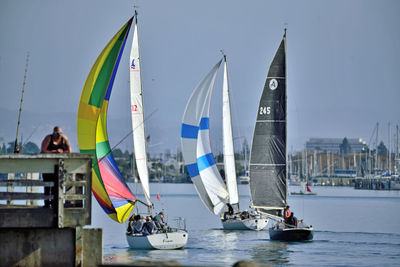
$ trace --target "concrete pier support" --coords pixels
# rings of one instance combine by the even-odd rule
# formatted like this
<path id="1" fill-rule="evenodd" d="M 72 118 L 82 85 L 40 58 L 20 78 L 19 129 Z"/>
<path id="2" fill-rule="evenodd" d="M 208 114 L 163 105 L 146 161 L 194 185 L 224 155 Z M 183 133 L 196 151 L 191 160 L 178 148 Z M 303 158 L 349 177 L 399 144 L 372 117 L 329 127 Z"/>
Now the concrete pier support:
<path id="1" fill-rule="evenodd" d="M 1 266 L 98 266 L 102 261 L 102 229 L 88 229 L 70 228 L 64 228 L 60 229 L 52 228 L 33 229 L 31 228 L 0 228 L 0 252 Z M 84 244 L 80 248 L 79 244 Z"/>
<path id="2" fill-rule="evenodd" d="M 102 262 L 102 229 L 87 229 L 83 227 L 91 224 L 91 172 L 93 155 L 84 154 L 46 154 L 30 155 L 10 154 L 8 155 L 0 155 L 0 173 L 8 174 L 8 179 L 0 179 L 0 266 L 99 266 Z M 43 179 L 43 175 L 51 175 L 49 180 Z M 34 179 L 30 174 L 36 173 Z M 45 188 L 51 188 L 48 192 Z"/>

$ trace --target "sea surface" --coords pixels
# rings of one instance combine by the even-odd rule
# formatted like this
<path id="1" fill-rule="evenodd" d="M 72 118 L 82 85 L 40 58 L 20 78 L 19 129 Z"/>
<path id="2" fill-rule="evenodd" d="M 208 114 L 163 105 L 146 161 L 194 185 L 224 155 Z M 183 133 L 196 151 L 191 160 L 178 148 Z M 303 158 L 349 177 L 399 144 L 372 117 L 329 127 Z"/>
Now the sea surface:
<path id="1" fill-rule="evenodd" d="M 289 205 L 297 218 L 303 219 L 314 227 L 314 240 L 310 242 L 283 242 L 270 240 L 267 228 L 262 231 L 224 231 L 219 218 L 208 211 L 199 198 L 192 184 L 167 184 L 151 183 L 150 187 L 156 212 L 163 210 L 169 223 L 173 226 L 177 217 L 185 218 L 189 237 L 187 245 L 182 250 L 130 250 L 125 237 L 126 224 L 120 224 L 113 221 L 103 212 L 95 199 L 93 199 L 92 216 L 92 227 L 99 227 L 103 229 L 103 263 L 132 263 L 139 260 L 158 261 L 178 261 L 181 265 L 202 266 L 231 266 L 239 260 L 251 260 L 262 266 L 400 266 L 400 191 L 384 191 L 358 190 L 348 187 L 310 187 L 318 195 L 312 196 L 289 196 Z M 239 185 L 240 203 L 241 209 L 247 209 L 250 203 L 249 185 Z M 130 183 L 133 192 L 140 199 L 144 199 L 140 187 Z M 299 187 L 291 186 L 289 192 L 300 191 Z M 139 212 L 147 210 L 138 203 Z M 157 194 L 161 197 L 158 201 Z"/>

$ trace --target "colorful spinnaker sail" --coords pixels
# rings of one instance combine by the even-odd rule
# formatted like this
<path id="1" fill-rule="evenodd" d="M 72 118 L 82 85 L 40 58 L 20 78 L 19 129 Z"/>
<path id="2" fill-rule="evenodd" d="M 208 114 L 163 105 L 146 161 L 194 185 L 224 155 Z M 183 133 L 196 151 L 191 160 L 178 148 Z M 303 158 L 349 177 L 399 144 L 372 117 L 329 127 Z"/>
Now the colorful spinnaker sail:
<path id="1" fill-rule="evenodd" d="M 110 41 L 98 57 L 89 73 L 82 91 L 78 110 L 77 129 L 77 135 L 79 148 L 81 153 L 89 153 L 95 155 L 92 166 L 92 191 L 98 202 L 105 212 L 114 220 L 121 223 L 127 219 L 136 202 L 136 198 L 131 192 L 119 170 L 113 157 L 107 134 L 106 122 L 108 105 L 113 84 L 120 60 L 133 19 L 132 17 L 117 33 Z"/>

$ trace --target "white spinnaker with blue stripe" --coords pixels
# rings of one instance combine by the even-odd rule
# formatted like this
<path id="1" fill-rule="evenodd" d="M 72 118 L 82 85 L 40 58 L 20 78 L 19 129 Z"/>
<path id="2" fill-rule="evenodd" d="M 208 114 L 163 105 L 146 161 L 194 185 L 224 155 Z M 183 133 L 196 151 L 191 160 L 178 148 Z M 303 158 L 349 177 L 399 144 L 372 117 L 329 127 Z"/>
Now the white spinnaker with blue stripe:
<path id="1" fill-rule="evenodd" d="M 219 61 L 198 85 L 193 92 L 187 104 L 182 122 L 181 131 L 181 139 L 182 151 L 186 167 L 189 174 L 202 201 L 209 210 L 215 214 L 221 213 L 225 202 L 221 201 L 228 198 L 228 193 L 220 177 L 210 177 L 205 174 L 212 172 L 214 168 L 205 168 L 214 162 L 210 149 L 204 149 L 206 143 L 203 136 L 209 130 L 199 130 L 204 109 L 208 115 L 209 102 L 218 70 L 222 61 Z M 197 155 L 201 156 L 210 155 L 199 159 L 201 165 L 199 170 Z M 201 144 L 198 146 L 198 140 L 201 134 Z M 200 146 L 202 151 L 197 151 Z M 215 163 L 212 165 L 216 168 Z M 208 140 L 209 147 L 209 137 Z"/>

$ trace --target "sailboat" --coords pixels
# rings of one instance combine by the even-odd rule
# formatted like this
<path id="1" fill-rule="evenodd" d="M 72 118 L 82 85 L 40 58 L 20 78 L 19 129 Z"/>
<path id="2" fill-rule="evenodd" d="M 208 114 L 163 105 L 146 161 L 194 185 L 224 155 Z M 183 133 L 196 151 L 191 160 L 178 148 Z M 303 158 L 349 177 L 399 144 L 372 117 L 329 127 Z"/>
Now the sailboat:
<path id="1" fill-rule="evenodd" d="M 236 207 L 236 214 L 233 210 L 229 217 L 223 215 L 221 219 L 224 229 L 261 230 L 267 223 L 266 219 L 260 217 L 240 216 L 238 192 L 236 177 L 231 118 L 226 57 L 224 54 L 224 73 L 223 96 L 223 124 L 224 162 L 226 178 L 226 186 L 217 168 L 211 149 L 209 134 L 209 115 L 210 103 L 216 77 L 222 61 L 222 59 L 216 64 L 194 90 L 187 103 L 182 121 L 181 132 L 181 141 L 183 156 L 188 173 L 192 180 L 199 196 L 202 201 L 207 208 L 216 215 L 222 214 L 226 203 Z"/>
<path id="2" fill-rule="evenodd" d="M 291 195 L 316 195 L 316 193 L 311 191 L 311 190 L 307 183 L 305 182 L 301 182 L 300 184 L 301 188 L 299 192 L 291 192 Z"/>
<path id="3" fill-rule="evenodd" d="M 275 240 L 296 241 L 311 240 L 313 237 L 313 228 L 300 221 L 297 226 L 289 225 L 284 222 L 281 213 L 288 204 L 287 153 L 287 118 L 286 95 L 286 29 L 279 47 L 270 66 L 264 88 L 259 103 L 250 156 L 250 189 L 253 206 L 255 210 L 278 222 L 269 229 L 270 240 Z"/>
<path id="4" fill-rule="evenodd" d="M 139 51 L 137 32 L 137 11 L 135 15 L 120 29 L 101 52 L 89 73 L 82 91 L 78 111 L 77 130 L 78 144 L 81 153 L 89 153 L 94 155 L 92 167 L 93 178 L 92 191 L 99 204 L 110 218 L 117 222 L 122 223 L 128 219 L 136 203 L 141 203 L 148 208 L 148 215 L 151 215 L 153 205 L 150 199 L 148 176 L 147 157 L 145 143 L 142 92 L 140 76 Z M 134 150 L 138 172 L 145 197 L 145 201 L 141 201 L 133 195 L 124 178 L 120 172 L 114 159 L 107 135 L 107 110 L 113 84 L 122 54 L 134 16 L 135 18 L 135 30 L 132 45 L 130 65 L 132 125 L 134 140 Z M 131 248 L 140 249 L 175 249 L 182 248 L 187 242 L 188 234 L 185 229 L 167 227 L 165 232 L 159 232 L 149 235 L 135 234 L 127 235 L 127 242 Z"/>

